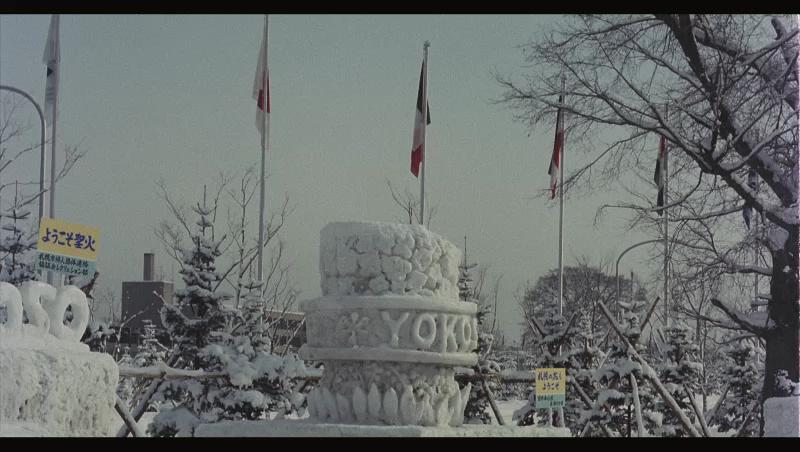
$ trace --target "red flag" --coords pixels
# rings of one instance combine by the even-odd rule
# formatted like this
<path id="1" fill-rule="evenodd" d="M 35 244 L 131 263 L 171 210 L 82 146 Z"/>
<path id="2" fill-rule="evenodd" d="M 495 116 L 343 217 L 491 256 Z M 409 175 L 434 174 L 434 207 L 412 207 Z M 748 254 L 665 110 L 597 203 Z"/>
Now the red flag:
<path id="1" fill-rule="evenodd" d="M 411 171 L 414 176 L 418 178 L 420 165 L 424 159 L 425 139 L 425 127 L 431 123 L 430 118 L 429 105 L 427 105 L 427 99 L 423 99 L 427 93 L 423 93 L 423 89 L 425 70 L 425 61 L 423 60 L 420 77 L 417 103 L 415 117 L 412 149 L 411 156 Z M 427 108 L 423 110 L 425 104 Z"/>
<path id="2" fill-rule="evenodd" d="M 258 63 L 253 86 L 253 97 L 257 102 L 256 127 L 264 135 L 265 119 L 265 115 L 271 112 L 270 100 L 269 77 L 269 72 L 267 60 L 267 54 L 268 38 L 266 24 L 260 50 Z"/>
<path id="3" fill-rule="evenodd" d="M 563 113 L 561 108 L 559 107 L 557 114 L 557 120 L 553 151 L 549 168 L 548 173 L 551 177 L 550 183 L 551 199 L 554 199 L 558 182 L 558 175 L 561 162 L 561 156 L 563 152 L 564 142 L 564 135 Z M 563 95 L 559 95 L 559 104 L 563 104 Z"/>

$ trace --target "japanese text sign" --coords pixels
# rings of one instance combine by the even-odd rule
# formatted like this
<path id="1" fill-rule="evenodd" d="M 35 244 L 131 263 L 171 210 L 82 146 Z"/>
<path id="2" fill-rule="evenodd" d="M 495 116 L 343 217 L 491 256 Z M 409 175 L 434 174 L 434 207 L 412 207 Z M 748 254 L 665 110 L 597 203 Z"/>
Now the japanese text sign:
<path id="1" fill-rule="evenodd" d="M 37 246 L 38 254 L 36 264 L 37 270 L 57 272 L 82 277 L 93 277 L 95 272 L 95 264 L 99 242 L 99 229 L 89 226 L 67 223 L 58 219 L 44 218 L 41 220 Z"/>
<path id="2" fill-rule="evenodd" d="M 535 386 L 536 408 L 548 408 L 563 407 L 565 402 L 566 373 L 564 368 L 537 368 L 535 371 Z"/>
<path id="3" fill-rule="evenodd" d="M 93 227 L 68 223 L 57 219 L 47 218 L 41 218 L 37 247 L 37 251 L 74 257 L 91 261 L 96 261 L 99 242 L 99 230 Z"/>

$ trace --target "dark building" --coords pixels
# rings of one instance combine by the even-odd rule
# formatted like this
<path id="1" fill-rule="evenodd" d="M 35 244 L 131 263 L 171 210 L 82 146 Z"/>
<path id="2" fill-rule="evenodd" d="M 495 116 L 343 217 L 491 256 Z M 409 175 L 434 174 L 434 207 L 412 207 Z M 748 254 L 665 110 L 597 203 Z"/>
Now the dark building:
<path id="1" fill-rule="evenodd" d="M 144 320 L 150 320 L 159 330 L 163 329 L 160 316 L 160 310 L 164 303 L 172 303 L 174 290 L 172 281 L 156 281 L 154 273 L 155 264 L 153 253 L 144 253 L 143 281 L 126 281 L 122 283 L 122 322 L 125 322 L 122 333 L 123 342 L 136 344 L 144 331 Z"/>
<path id="2" fill-rule="evenodd" d="M 282 354 L 288 351 L 296 352 L 306 341 L 306 333 L 303 313 L 295 312 L 286 312 L 275 310 L 268 310 L 266 313 L 266 321 L 272 326 L 269 330 L 273 343 L 273 352 L 277 354 Z"/>

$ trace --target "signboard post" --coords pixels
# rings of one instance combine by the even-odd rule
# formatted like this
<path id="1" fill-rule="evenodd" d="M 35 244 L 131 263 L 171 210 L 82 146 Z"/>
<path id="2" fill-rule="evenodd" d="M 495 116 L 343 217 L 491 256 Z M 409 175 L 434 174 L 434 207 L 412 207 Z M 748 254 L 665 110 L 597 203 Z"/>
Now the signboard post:
<path id="1" fill-rule="evenodd" d="M 564 406 L 565 402 L 566 375 L 565 368 L 537 368 L 535 371 L 535 405 L 536 409 L 549 408 L 560 408 Z"/>
<path id="2" fill-rule="evenodd" d="M 41 218 L 40 227 L 37 245 L 38 254 L 35 269 L 43 271 L 51 271 L 81 277 L 94 277 L 96 260 L 99 242 L 99 229 L 90 226 L 68 223 L 61 220 L 50 218 Z"/>

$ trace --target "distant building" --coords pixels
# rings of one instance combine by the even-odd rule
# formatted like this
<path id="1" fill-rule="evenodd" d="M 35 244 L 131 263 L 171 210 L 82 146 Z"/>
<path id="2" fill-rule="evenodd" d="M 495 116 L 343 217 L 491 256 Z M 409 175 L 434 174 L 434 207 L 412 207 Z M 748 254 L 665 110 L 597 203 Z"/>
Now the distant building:
<path id="1" fill-rule="evenodd" d="M 276 310 L 269 310 L 266 314 L 266 320 L 271 326 L 269 330 L 273 344 L 273 353 L 278 354 L 283 354 L 286 350 L 295 352 L 306 342 L 305 315 L 299 312 L 287 312 Z"/>
<path id="2" fill-rule="evenodd" d="M 144 331 L 145 320 L 149 320 L 160 330 L 164 328 L 161 322 L 160 311 L 164 303 L 173 303 L 174 283 L 170 281 L 156 281 L 154 273 L 155 255 L 151 253 L 144 253 L 143 281 L 126 281 L 122 283 L 122 321 L 124 325 L 121 336 L 122 342 L 137 345 Z"/>

